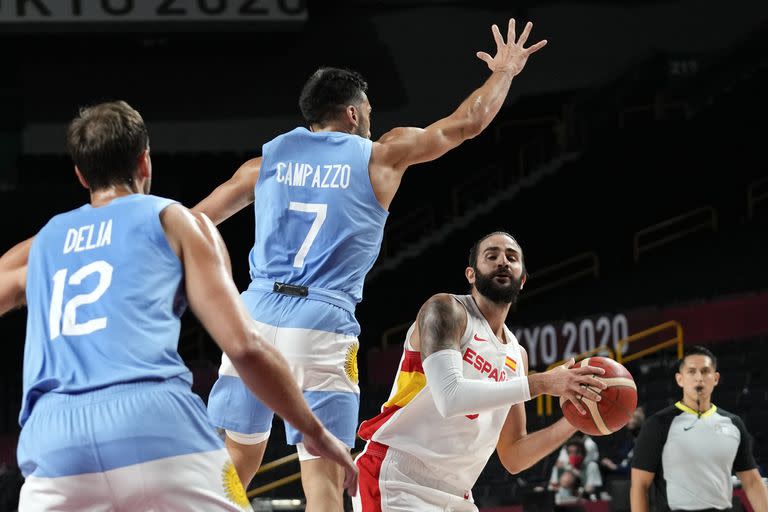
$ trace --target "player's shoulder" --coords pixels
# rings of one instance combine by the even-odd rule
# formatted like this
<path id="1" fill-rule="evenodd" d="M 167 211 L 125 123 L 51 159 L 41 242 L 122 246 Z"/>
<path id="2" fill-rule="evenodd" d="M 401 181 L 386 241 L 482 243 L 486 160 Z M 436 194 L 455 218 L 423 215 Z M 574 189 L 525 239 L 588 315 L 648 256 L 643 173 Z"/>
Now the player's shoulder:
<path id="1" fill-rule="evenodd" d="M 445 292 L 433 294 L 424 304 L 439 304 L 462 311 L 466 309 L 465 301 L 461 300 L 465 297 Z"/>
<path id="2" fill-rule="evenodd" d="M 438 293 L 431 296 L 423 305 L 421 309 L 422 313 L 427 311 L 432 312 L 439 312 L 441 316 L 458 318 L 466 316 L 466 309 L 454 294 L 446 293 Z"/>
<path id="3" fill-rule="evenodd" d="M 443 302 L 447 302 L 455 300 L 453 294 L 445 292 L 440 292 L 432 295 L 426 302 L 434 301 Z"/>
<path id="4" fill-rule="evenodd" d="M 48 222 L 49 224 L 63 221 L 67 220 L 72 217 L 92 209 L 91 205 L 87 203 L 77 208 L 58 213 L 51 217 Z"/>
<path id="5" fill-rule="evenodd" d="M 175 210 L 187 210 L 177 200 L 149 194 L 135 194 L 131 196 L 131 209 L 136 208 L 150 218 L 150 222 L 154 223 L 157 218 L 162 221 L 168 212 Z"/>
<path id="6" fill-rule="evenodd" d="M 373 147 L 374 151 L 386 151 L 394 147 L 398 147 L 401 143 L 413 141 L 415 137 L 422 133 L 425 129 L 416 127 L 395 127 L 385 133 L 375 141 L 373 143 Z"/>
<path id="7" fill-rule="evenodd" d="M 40 239 L 45 237 L 46 233 L 52 230 L 56 230 L 63 227 L 71 227 L 74 220 L 91 209 L 91 205 L 87 203 L 74 209 L 59 213 L 51 217 L 40 229 L 36 238 Z"/>
<path id="8" fill-rule="evenodd" d="M 404 137 L 420 133 L 424 129 L 415 127 L 395 127 L 388 131 L 383 134 L 374 144 L 383 144 L 385 145 L 392 142 Z"/>
<path id="9" fill-rule="evenodd" d="M 206 230 L 211 226 L 213 226 L 212 222 L 205 213 L 188 208 L 176 201 L 168 200 L 169 201 L 160 203 L 161 208 L 159 209 L 161 222 L 165 228 L 168 225 L 175 225 L 179 227 L 185 226 L 190 227 L 205 227 Z"/>
<path id="10" fill-rule="evenodd" d="M 268 144 L 280 140 L 291 137 L 306 135 L 310 135 L 312 132 L 306 128 L 301 126 L 298 126 L 294 128 L 284 132 L 278 134 L 266 143 Z"/>
<path id="11" fill-rule="evenodd" d="M 380 166 L 384 169 L 394 171 L 398 174 L 404 172 L 410 164 L 407 157 L 414 150 L 412 149 L 420 144 L 419 135 L 425 131 L 421 128 L 409 127 L 397 127 L 385 133 L 376 141 L 372 143 L 370 162 L 375 168 Z"/>

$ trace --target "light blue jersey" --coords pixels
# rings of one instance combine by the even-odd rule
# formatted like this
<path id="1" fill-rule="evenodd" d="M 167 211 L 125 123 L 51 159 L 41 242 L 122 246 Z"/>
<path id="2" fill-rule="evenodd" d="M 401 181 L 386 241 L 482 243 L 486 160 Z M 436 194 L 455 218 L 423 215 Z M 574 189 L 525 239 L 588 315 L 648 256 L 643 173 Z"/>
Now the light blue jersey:
<path id="1" fill-rule="evenodd" d="M 368 139 L 340 132 L 313 132 L 301 127 L 277 137 L 263 146 L 263 158 L 259 179 L 255 188 L 255 243 L 249 257 L 251 277 L 255 282 L 268 280 L 308 287 L 340 293 L 346 299 L 334 303 L 348 302 L 352 309 L 361 300 L 364 278 L 378 256 L 383 234 L 383 228 L 388 214 L 375 197 L 368 170 L 372 144 Z"/>
<path id="2" fill-rule="evenodd" d="M 191 384 L 191 376 L 177 352 L 181 313 L 185 306 L 182 284 L 183 272 L 181 263 L 168 244 L 159 218 L 160 212 L 175 201 L 153 196 L 135 194 L 115 199 L 106 206 L 94 208 L 90 205 L 56 216 L 37 235 L 30 250 L 27 283 L 28 320 L 24 360 L 23 398 L 19 424 L 24 425 L 39 398 L 46 393 L 77 394 L 119 384 L 143 381 L 161 381 L 177 377 Z"/>
<path id="3" fill-rule="evenodd" d="M 359 325 L 354 316 L 355 305 L 362 299 L 363 280 L 378 256 L 388 212 L 378 202 L 368 173 L 372 144 L 368 139 L 340 132 L 312 132 L 304 128 L 297 128 L 265 144 L 259 179 L 255 187 L 256 237 L 249 259 L 252 282 L 241 297 L 266 339 L 288 359 L 293 376 L 313 412 L 330 432 L 349 446 L 354 446 L 359 404 L 357 365 Z M 223 355 L 218 379 L 209 395 L 208 412 L 214 424 L 230 432 L 263 438 L 271 428 L 273 413 L 247 389 L 228 357 Z M 302 434 L 286 424 L 286 441 L 290 444 L 302 443 Z"/>

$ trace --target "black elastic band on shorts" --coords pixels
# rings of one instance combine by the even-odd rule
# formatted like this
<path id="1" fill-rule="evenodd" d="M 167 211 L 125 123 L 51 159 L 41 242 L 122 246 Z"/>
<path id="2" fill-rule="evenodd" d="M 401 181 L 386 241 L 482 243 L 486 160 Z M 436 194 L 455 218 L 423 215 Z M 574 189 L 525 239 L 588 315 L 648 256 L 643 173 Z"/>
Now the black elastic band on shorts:
<path id="1" fill-rule="evenodd" d="M 274 292 L 287 295 L 303 297 L 307 297 L 309 293 L 309 289 L 305 286 L 301 286 L 293 285 L 285 283 L 278 282 L 274 282 L 273 289 Z"/>

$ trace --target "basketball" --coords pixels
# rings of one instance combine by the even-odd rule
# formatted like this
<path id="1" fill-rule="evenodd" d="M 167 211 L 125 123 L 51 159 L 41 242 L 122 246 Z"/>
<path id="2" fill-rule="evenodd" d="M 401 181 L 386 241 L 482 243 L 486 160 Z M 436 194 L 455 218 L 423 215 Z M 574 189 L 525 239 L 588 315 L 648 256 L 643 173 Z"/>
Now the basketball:
<path id="1" fill-rule="evenodd" d="M 627 424 L 637 406 L 637 391 L 635 383 L 631 374 L 623 365 L 611 359 L 603 357 L 591 357 L 577 362 L 574 367 L 584 366 L 588 365 L 605 369 L 605 375 L 595 377 L 605 382 L 608 386 L 601 394 L 602 399 L 598 402 L 587 400 L 583 401 L 584 407 L 588 413 L 582 416 L 570 401 L 563 403 L 562 408 L 565 418 L 577 429 L 591 436 L 607 435 L 617 431 Z"/>

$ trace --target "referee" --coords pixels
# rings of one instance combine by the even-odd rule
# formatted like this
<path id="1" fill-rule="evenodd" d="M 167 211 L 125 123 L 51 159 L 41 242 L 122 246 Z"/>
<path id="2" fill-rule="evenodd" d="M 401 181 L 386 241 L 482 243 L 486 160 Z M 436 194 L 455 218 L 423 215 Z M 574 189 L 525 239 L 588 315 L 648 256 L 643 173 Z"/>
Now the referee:
<path id="1" fill-rule="evenodd" d="M 684 394 L 679 402 L 656 413 L 646 421 L 636 442 L 631 474 L 631 512 L 646 512 L 650 510 L 648 492 L 653 485 L 657 502 L 654 510 L 716 511 L 731 510 L 733 489 L 731 475 L 735 471 L 755 512 L 768 512 L 768 491 L 762 481 L 752 454 L 752 441 L 741 419 L 737 416 L 720 409 L 711 403 L 711 395 L 719 380 L 716 358 L 707 348 L 697 346 L 689 348 L 679 364 L 676 380 Z"/>

